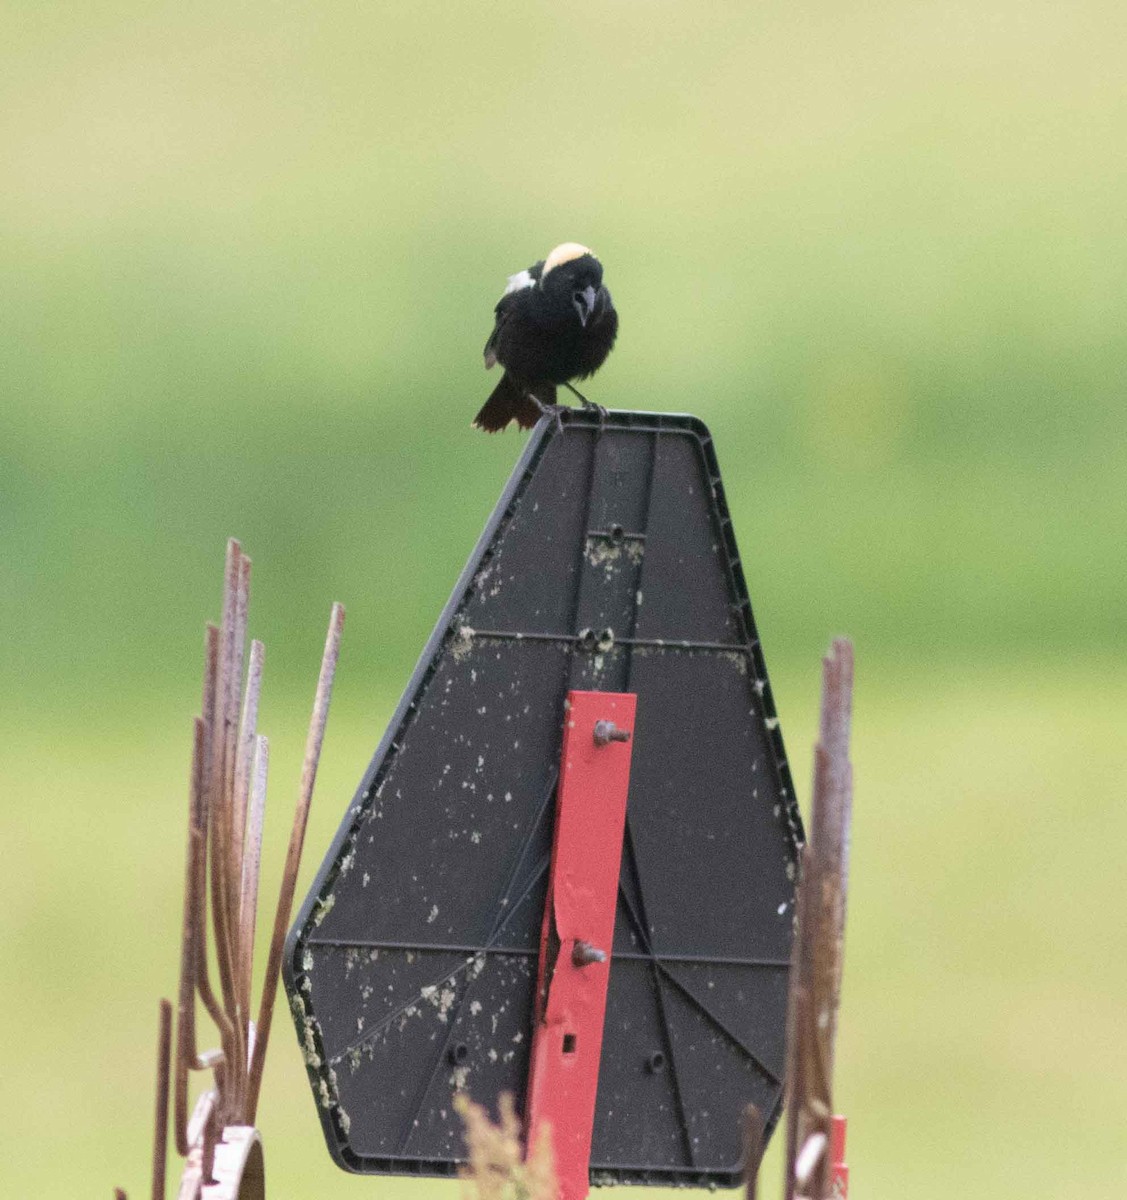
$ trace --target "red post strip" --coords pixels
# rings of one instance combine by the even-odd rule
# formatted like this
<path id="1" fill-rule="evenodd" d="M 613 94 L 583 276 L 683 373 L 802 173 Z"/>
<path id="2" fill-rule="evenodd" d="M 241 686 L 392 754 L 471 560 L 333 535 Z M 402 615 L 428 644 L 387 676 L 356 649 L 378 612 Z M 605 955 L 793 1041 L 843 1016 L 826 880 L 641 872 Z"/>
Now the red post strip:
<path id="1" fill-rule="evenodd" d="M 845 1152 L 847 1120 L 844 1116 L 836 1115 L 831 1118 L 831 1197 L 835 1200 L 846 1200 L 848 1193 L 849 1169 L 845 1160 Z"/>
<path id="2" fill-rule="evenodd" d="M 536 1024 L 533 1037 L 526 1121 L 530 1139 L 536 1139 L 543 1123 L 550 1126 L 561 1200 L 583 1200 L 589 1189 L 589 1165 L 622 850 L 636 701 L 635 694 L 571 691 L 564 732 L 549 886 L 542 934 Z"/>

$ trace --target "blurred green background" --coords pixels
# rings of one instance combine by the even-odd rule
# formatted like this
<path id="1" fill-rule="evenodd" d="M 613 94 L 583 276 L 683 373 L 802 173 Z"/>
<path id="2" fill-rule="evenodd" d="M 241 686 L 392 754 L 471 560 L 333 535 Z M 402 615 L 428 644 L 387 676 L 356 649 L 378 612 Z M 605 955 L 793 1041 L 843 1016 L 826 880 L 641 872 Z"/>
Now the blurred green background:
<path id="1" fill-rule="evenodd" d="M 857 641 L 856 833 L 837 1104 L 849 1116 L 856 1197 L 1120 1197 L 1127 1182 L 1127 956 L 1124 943 L 1125 615 L 1127 306 L 1127 9 L 1101 2 L 602 3 L 27 4 L 0 7 L 0 696 L 5 728 L 0 757 L 0 1001 L 3 1005 L 0 1178 L 5 1196 L 107 1196 L 114 1183 L 145 1194 L 157 995 L 174 989 L 188 748 L 203 621 L 217 616 L 224 538 L 237 533 L 256 562 L 251 630 L 268 644 L 263 726 L 274 745 L 266 875 L 278 877 L 329 601 L 343 600 L 350 614 L 301 886 L 311 878 L 436 616 L 523 443 L 514 432 L 487 440 L 468 425 L 490 386 L 479 355 L 504 278 L 568 238 L 596 247 L 623 317 L 619 347 L 589 392 L 608 406 L 694 411 L 713 428 L 797 780 L 808 780 L 821 650 L 838 631 Z M 288 1024 L 277 1024 L 261 1118 L 273 1197 L 451 1198 L 452 1185 L 345 1177 L 329 1164 Z"/>

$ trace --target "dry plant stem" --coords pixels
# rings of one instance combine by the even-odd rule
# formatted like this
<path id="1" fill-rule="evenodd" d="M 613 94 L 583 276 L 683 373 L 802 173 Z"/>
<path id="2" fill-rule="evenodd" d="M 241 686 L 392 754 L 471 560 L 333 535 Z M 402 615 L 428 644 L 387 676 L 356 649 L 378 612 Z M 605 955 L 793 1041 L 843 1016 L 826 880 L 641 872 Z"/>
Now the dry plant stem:
<path id="1" fill-rule="evenodd" d="M 512 1096 L 503 1092 L 498 1100 L 500 1122 L 494 1125 L 483 1107 L 471 1101 L 465 1092 L 455 1094 L 453 1104 L 465 1126 L 465 1139 L 468 1162 L 458 1170 L 464 1200 L 557 1200 L 558 1192 L 549 1126 L 545 1123 L 528 1136 L 528 1154 L 522 1153 L 520 1123 L 516 1116 Z"/>
<path id="2" fill-rule="evenodd" d="M 254 1124 L 285 938 L 290 916 L 307 821 L 324 735 L 344 620 L 343 605 L 333 605 L 306 745 L 300 789 L 275 916 L 273 932 L 265 974 L 252 1060 L 250 1067 L 244 1120 L 249 1124 Z"/>
<path id="3" fill-rule="evenodd" d="M 242 880 L 239 927 L 241 940 L 240 959 L 245 998 L 244 1012 L 250 1013 L 250 994 L 253 969 L 253 954 L 256 920 L 261 851 L 269 760 L 269 743 L 265 736 L 257 735 L 253 763 Z"/>
<path id="4" fill-rule="evenodd" d="M 159 1003 L 159 1027 L 157 1051 L 157 1080 L 152 1161 L 151 1200 L 164 1200 L 167 1160 L 167 1135 L 169 1107 L 171 1038 L 172 1028 L 172 1007 L 168 1000 L 161 999 Z"/>

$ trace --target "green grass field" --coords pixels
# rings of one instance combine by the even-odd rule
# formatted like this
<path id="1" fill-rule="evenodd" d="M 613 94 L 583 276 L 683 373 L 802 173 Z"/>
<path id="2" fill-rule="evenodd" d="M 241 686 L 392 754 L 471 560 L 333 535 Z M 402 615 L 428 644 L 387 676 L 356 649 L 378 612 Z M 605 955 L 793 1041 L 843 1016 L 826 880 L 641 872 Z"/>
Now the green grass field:
<path id="1" fill-rule="evenodd" d="M 519 451 L 520 438 L 471 435 L 468 423 L 491 385 L 478 357 L 503 279 L 567 238 L 595 246 L 623 317 L 620 345 L 589 393 L 611 407 L 694 411 L 712 427 L 803 802 L 821 651 L 841 631 L 858 644 L 857 809 L 840 1084 L 858 1196 L 1111 1198 L 1127 1185 L 1123 841 L 1127 700 L 1123 627 L 1127 509 L 1126 9 L 1107 0 L 682 5 L 665 0 L 521 4 L 201 4 L 173 9 L 118 0 L 78 7 L 13 0 L 0 11 L 0 766 L 0 995 L 5 1011 L 0 1191 L 45 1197 L 144 1192 L 156 996 L 173 988 L 188 744 L 203 620 L 216 615 L 224 539 L 237 534 L 256 563 L 252 629 L 268 643 L 265 728 L 275 745 L 269 836 L 278 865 L 329 601 L 349 606 L 339 688 L 307 852 L 308 880 L 441 606 Z M 262 1119 L 274 1197 L 417 1194 L 441 1187 L 341 1177 L 326 1156 L 285 1024 L 277 1028 Z"/>

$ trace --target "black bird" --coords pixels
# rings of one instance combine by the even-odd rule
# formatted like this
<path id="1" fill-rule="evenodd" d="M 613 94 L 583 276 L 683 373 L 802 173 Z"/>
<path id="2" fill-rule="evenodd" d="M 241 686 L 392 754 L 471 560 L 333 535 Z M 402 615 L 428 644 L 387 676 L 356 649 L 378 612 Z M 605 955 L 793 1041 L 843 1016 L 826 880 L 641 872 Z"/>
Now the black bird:
<path id="1" fill-rule="evenodd" d="M 557 246 L 545 259 L 510 277 L 505 291 L 495 308 L 495 325 L 483 351 L 487 370 L 499 363 L 505 372 L 473 423 L 487 432 L 502 430 L 514 419 L 521 428 L 532 428 L 542 414 L 560 411 L 555 398 L 559 384 L 569 388 L 587 408 L 597 408 L 573 388 L 568 381 L 589 377 L 603 364 L 614 344 L 619 320 L 609 292 L 603 284 L 603 266 L 589 249 L 571 241 Z"/>

